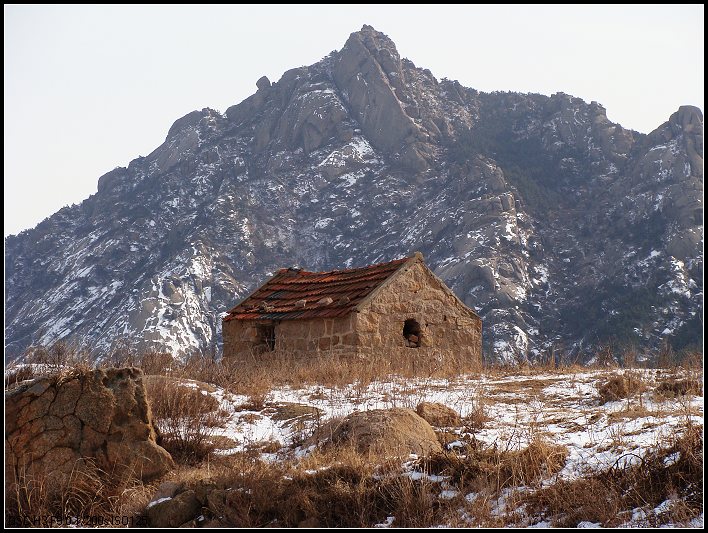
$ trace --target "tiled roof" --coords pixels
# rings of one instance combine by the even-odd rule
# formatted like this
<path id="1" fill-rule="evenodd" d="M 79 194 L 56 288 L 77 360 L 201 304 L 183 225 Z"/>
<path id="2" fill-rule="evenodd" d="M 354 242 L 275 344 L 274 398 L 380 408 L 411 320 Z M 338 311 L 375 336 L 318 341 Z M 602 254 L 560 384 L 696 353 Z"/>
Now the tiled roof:
<path id="1" fill-rule="evenodd" d="M 230 311 L 224 320 L 254 320 L 258 319 L 283 320 L 342 317 L 352 312 L 352 310 L 411 258 L 403 258 L 386 263 L 382 263 L 360 268 L 322 272 L 312 272 L 296 269 L 280 269 L 275 276 Z"/>

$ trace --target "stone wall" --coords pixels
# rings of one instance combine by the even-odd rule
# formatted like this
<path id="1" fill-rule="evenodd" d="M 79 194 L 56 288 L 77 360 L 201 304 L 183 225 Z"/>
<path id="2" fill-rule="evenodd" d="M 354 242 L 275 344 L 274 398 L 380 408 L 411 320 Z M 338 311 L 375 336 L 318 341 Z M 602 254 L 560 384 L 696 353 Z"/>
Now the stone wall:
<path id="1" fill-rule="evenodd" d="M 353 314 L 348 317 L 329 319 L 295 320 L 286 320 L 275 323 L 275 350 L 304 356 L 308 355 L 313 356 L 325 354 L 347 355 L 355 353 L 358 340 L 355 329 L 356 316 Z M 229 358 L 248 359 L 269 351 L 258 328 L 273 323 L 268 321 L 246 321 L 232 320 L 223 323 L 224 357 Z"/>
<path id="2" fill-rule="evenodd" d="M 37 378 L 12 386 L 5 393 L 6 424 L 5 428 L 6 488 L 19 476 L 48 475 L 58 477 L 54 486 L 59 486 L 74 469 L 85 466 L 88 460 L 107 472 L 122 476 L 129 468 L 138 477 L 146 480 L 162 475 L 174 466 L 172 459 L 168 452 L 156 444 L 156 437 L 142 379 L 142 371 L 134 368 L 83 371 L 73 371 L 63 374 Z"/>
<path id="3" fill-rule="evenodd" d="M 276 345 L 287 351 L 291 351 L 297 354 L 308 353 L 353 353 L 356 346 L 357 338 L 355 331 L 355 325 L 354 314 L 347 317 L 332 319 L 321 319 L 302 321 L 281 321 L 276 328 Z"/>
<path id="4" fill-rule="evenodd" d="M 407 267 L 408 271 L 400 274 L 378 293 L 369 304 L 358 315 L 356 323 L 359 343 L 357 353 L 365 357 L 380 354 L 392 354 L 439 357 L 455 357 L 482 363 L 481 351 L 482 331 L 481 319 L 460 302 L 452 292 L 419 261 Z M 414 319 L 420 326 L 420 348 L 408 348 L 406 339 L 403 335 L 404 324 L 407 319 Z"/>

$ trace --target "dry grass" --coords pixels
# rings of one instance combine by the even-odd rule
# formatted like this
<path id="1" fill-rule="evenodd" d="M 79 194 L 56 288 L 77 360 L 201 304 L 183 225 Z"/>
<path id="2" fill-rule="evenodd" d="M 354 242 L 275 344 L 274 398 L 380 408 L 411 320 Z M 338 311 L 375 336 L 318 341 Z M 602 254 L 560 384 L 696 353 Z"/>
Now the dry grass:
<path id="1" fill-rule="evenodd" d="M 96 526 L 146 525 L 142 512 L 154 489 L 144 484 L 131 472 L 105 472 L 86 460 L 75 466 L 70 474 L 36 472 L 32 473 L 25 470 L 15 470 L 12 479 L 6 479 L 6 486 L 11 489 L 6 495 L 5 509 L 6 525 L 19 525 L 27 527 L 51 527 L 71 525 Z"/>
<path id="2" fill-rule="evenodd" d="M 607 413 L 608 419 L 608 424 L 616 422 L 654 416 L 654 417 L 661 416 L 663 412 L 648 409 L 642 405 L 630 405 L 620 411 L 615 411 Z"/>
<path id="3" fill-rule="evenodd" d="M 556 527 L 575 527 L 581 521 L 595 522 L 609 528 L 622 522 L 622 512 L 640 507 L 652 508 L 669 499 L 681 500 L 682 517 L 672 513 L 654 517 L 656 527 L 664 521 L 682 520 L 693 517 L 703 511 L 703 462 L 702 451 L 703 443 L 702 426 L 686 426 L 686 432 L 667 446 L 653 450 L 637 463 L 624 467 L 618 462 L 610 468 L 590 476 L 573 481 L 559 481 L 528 496 L 525 500 L 533 513 L 550 517 Z"/>
<path id="4" fill-rule="evenodd" d="M 647 390 L 647 386 L 642 378 L 637 374 L 626 372 L 625 373 L 612 375 L 603 382 L 598 385 L 598 390 L 600 397 L 601 403 L 626 399 L 641 393 Z"/>
<path id="5" fill-rule="evenodd" d="M 526 448 L 518 451 L 501 450 L 496 446 L 486 446 L 476 441 L 469 442 L 460 454 L 456 452 L 445 452 L 423 459 L 421 463 L 424 470 L 439 475 L 449 476 L 451 482 L 461 490 L 476 492 L 486 491 L 497 492 L 504 488 L 522 486 L 531 486 L 561 470 L 569 453 L 566 447 L 551 443 L 536 435 Z"/>
<path id="6" fill-rule="evenodd" d="M 175 364 L 167 370 L 161 370 L 165 375 L 195 379 L 215 384 L 235 393 L 246 395 L 254 399 L 263 398 L 275 387 L 287 385 L 296 388 L 312 385 L 343 386 L 354 384 L 362 388 L 375 381 L 384 381 L 395 375 L 405 378 L 457 378 L 464 373 L 479 373 L 481 369 L 474 361 L 454 357 L 440 358 L 411 355 L 363 359 L 326 354 L 309 357 L 298 357 L 289 352 L 273 351 L 247 361 L 226 360 L 218 362 L 200 357 L 193 357 L 183 364 Z M 155 371 L 156 367 L 151 358 L 145 372 Z"/>
<path id="7" fill-rule="evenodd" d="M 388 516 L 395 516 L 395 525 L 403 527 L 427 527 L 444 522 L 452 509 L 452 504 L 437 498 L 438 488 L 428 481 L 414 480 L 402 474 L 400 463 L 375 465 L 351 449 L 341 449 L 336 452 L 315 452 L 299 463 L 267 464 L 248 454 L 240 454 L 223 459 L 220 466 L 215 466 L 215 473 L 207 482 L 210 488 L 207 504 L 209 509 L 207 513 L 215 525 L 234 527 L 292 527 L 300 525 L 314 527 L 368 527 L 386 520 Z"/>
<path id="8" fill-rule="evenodd" d="M 495 526 L 518 525 L 523 518 L 516 511 L 523 507 L 530 516 L 543 517 L 560 526 L 573 526 L 582 521 L 598 522 L 610 527 L 628 520 L 627 511 L 639 507 L 652 508 L 668 498 L 674 498 L 670 513 L 649 518 L 652 525 L 691 519 L 700 511 L 702 503 L 702 428 L 688 427 L 686 434 L 668 447 L 648 453 L 640 464 L 624 468 L 617 463 L 613 468 L 576 481 L 553 480 L 554 484 L 543 483 L 563 468 L 567 455 L 566 448 L 545 441 L 538 434 L 532 435 L 529 446 L 519 451 L 503 450 L 494 446 L 483 446 L 472 438 L 457 452 L 447 452 L 419 461 L 416 467 L 426 473 L 446 476 L 449 486 L 460 491 L 460 496 L 448 500 L 439 497 L 441 486 L 425 477 L 414 480 L 404 474 L 399 462 L 388 462 L 378 466 L 351 450 L 318 450 L 300 462 L 262 463 L 256 451 L 218 460 L 211 465 L 215 473 L 207 481 L 215 492 L 207 514 L 214 524 L 239 527 L 273 526 L 348 527 L 368 527 L 395 516 L 393 525 L 401 527 L 428 527 L 441 524 L 465 526 L 474 525 Z M 476 493 L 475 502 L 467 503 L 461 498 L 466 493 Z M 500 498 L 505 498 L 507 507 L 500 507 Z M 517 491 L 521 487 L 529 487 L 531 491 Z"/>
<path id="9" fill-rule="evenodd" d="M 5 375 L 5 387 L 6 389 L 12 385 L 23 381 L 32 379 L 35 377 L 35 373 L 32 367 L 20 367 L 15 369 L 11 368 L 7 369 Z"/>
<path id="10" fill-rule="evenodd" d="M 499 494 L 500 490 L 520 484 L 537 486 L 563 466 L 567 452 L 564 448 L 535 440 L 527 449 L 511 452 L 479 447 L 478 443 L 470 442 L 462 455 L 449 452 L 419 461 L 413 465 L 420 474 L 412 477 L 396 459 L 375 463 L 351 448 L 329 448 L 317 450 L 303 459 L 265 464 L 256 453 L 244 453 L 216 459 L 210 466 L 212 475 L 190 483 L 197 494 L 208 488 L 203 498 L 211 525 L 235 527 L 370 527 L 394 516 L 393 526 L 402 527 L 428 527 L 457 522 L 463 501 L 462 494 L 452 498 L 440 498 L 442 485 L 425 474 L 444 475 L 451 486 L 460 490 L 475 490 L 488 495 Z M 486 515 L 485 523 L 503 525 L 503 520 Z M 474 504 L 482 520 L 482 509 L 491 510 L 491 499 L 486 506 Z"/>
<path id="11" fill-rule="evenodd" d="M 520 450 L 504 449 L 505 444 L 484 445 L 474 439 L 474 431 L 488 422 L 481 391 L 468 399 L 475 405 L 466 418 L 464 437 L 438 434 L 441 441 L 461 440 L 464 446 L 417 462 L 414 467 L 426 473 L 445 476 L 450 488 L 461 491 L 459 496 L 448 500 L 440 497 L 441 485 L 424 476 L 413 480 L 398 462 L 374 463 L 349 449 L 316 450 L 305 459 L 262 462 L 260 453 L 281 451 L 282 444 L 271 440 L 251 444 L 246 452 L 226 457 L 211 454 L 216 446 L 229 447 L 235 443 L 213 438 L 213 428 L 224 421 L 214 398 L 178 384 L 177 379 L 200 380 L 249 397 L 248 410 L 280 409 L 271 418 L 294 421 L 316 420 L 292 440 L 299 445 L 306 442 L 312 431 L 327 432 L 337 421 L 320 425 L 318 412 L 309 406 L 268 404 L 271 390 L 281 386 L 303 387 L 315 384 L 325 387 L 352 385 L 353 394 L 368 394 L 367 386 L 376 381 L 387 382 L 391 376 L 425 378 L 452 378 L 480 371 L 465 361 L 405 359 L 367 361 L 324 356 L 304 359 L 281 353 L 267 354 L 248 364 L 195 357 L 179 364 L 168 355 L 154 352 L 139 357 L 129 351 L 110 359 L 109 364 L 139 364 L 148 376 L 145 381 L 160 441 L 180 464 L 170 477 L 186 483 L 198 493 L 213 525 L 241 527 L 283 526 L 340 527 L 368 527 L 394 516 L 394 527 L 428 527 L 441 524 L 500 526 L 518 524 L 513 512 L 525 504 L 528 515 L 550 517 L 555 525 L 574 525 L 583 520 L 615 525 L 627 509 L 656 504 L 678 494 L 683 500 L 670 515 L 694 517 L 702 499 L 702 428 L 690 427 L 685 436 L 663 449 L 649 454 L 636 466 L 612 469 L 572 482 L 552 479 L 566 465 L 567 448 L 548 442 L 538 433 L 527 436 L 528 446 Z M 16 517 L 72 513 L 75 517 L 129 515 L 138 517 L 155 489 L 129 477 L 119 479 L 95 470 L 78 473 L 50 494 L 46 480 L 22 478 L 6 509 L 6 516 Z M 621 371 L 622 375 L 607 376 L 598 386 L 603 402 L 640 396 L 647 385 L 637 372 Z M 656 386 L 655 393 L 687 400 L 689 395 L 702 393 L 701 383 L 693 376 L 674 371 Z M 496 392 L 538 394 L 559 379 L 519 380 Z M 60 347 L 42 352 L 36 357 L 60 368 L 74 360 L 83 369 L 82 358 Z M 630 419 L 650 414 L 640 404 L 609 416 Z M 391 402 L 401 402 L 405 394 L 418 401 L 413 387 L 427 387 L 418 382 L 408 390 L 395 392 Z M 559 375 L 587 372 L 587 368 L 571 366 L 552 370 Z M 671 453 L 679 453 L 679 460 L 667 467 L 663 462 Z M 505 376 L 512 369 L 493 369 L 487 376 Z M 478 497 L 471 503 L 463 502 L 463 495 L 474 492 Z M 526 373 L 549 372 L 549 368 L 529 368 Z M 506 511 L 499 507 L 502 495 L 509 503 Z M 326 394 L 321 388 L 312 397 Z M 24 379 L 20 374 L 10 379 Z"/>
<path id="12" fill-rule="evenodd" d="M 160 436 L 158 443 L 166 449 L 176 461 L 193 464 L 205 460 L 215 450 L 215 444 L 211 437 L 215 428 L 223 424 L 226 413 L 218 409 L 219 403 L 211 396 L 203 393 L 197 388 L 192 388 L 181 385 L 174 379 L 161 376 L 147 376 L 145 380 L 147 395 L 151 408 L 154 425 Z"/>
<path id="13" fill-rule="evenodd" d="M 557 384 L 562 378 L 549 378 L 547 379 L 536 379 L 520 380 L 499 384 L 495 384 L 491 392 L 493 394 L 515 394 L 521 392 L 528 395 L 539 395 L 546 387 Z"/>

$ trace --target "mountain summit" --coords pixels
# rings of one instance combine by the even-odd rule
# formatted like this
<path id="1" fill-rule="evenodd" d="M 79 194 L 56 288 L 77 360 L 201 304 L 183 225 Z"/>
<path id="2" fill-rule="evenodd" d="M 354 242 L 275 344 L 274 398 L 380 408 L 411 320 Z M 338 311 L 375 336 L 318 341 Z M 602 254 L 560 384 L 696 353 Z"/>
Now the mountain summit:
<path id="1" fill-rule="evenodd" d="M 401 56 L 390 38 L 368 26 L 350 36 L 343 48 L 311 66 L 288 70 L 275 84 L 262 76 L 253 95 L 222 113 L 209 109 L 191 112 L 172 124 L 165 142 L 148 155 L 99 177 L 98 192 L 78 205 L 64 208 L 34 228 L 6 238 L 6 351 L 15 357 L 31 344 L 73 338 L 104 354 L 115 342 L 125 340 L 185 355 L 196 351 L 219 352 L 221 316 L 279 267 L 299 265 L 310 270 L 332 270 L 380 262 L 422 251 L 430 268 L 483 317 L 486 358 L 497 361 L 536 360 L 552 349 L 581 360 L 600 344 L 617 341 L 652 350 L 668 340 L 677 349 L 700 340 L 702 309 L 703 114 L 697 107 L 683 106 L 648 136 L 610 122 L 602 105 L 559 93 L 550 96 L 505 92 L 483 93 L 446 79 L 441 80 Z"/>

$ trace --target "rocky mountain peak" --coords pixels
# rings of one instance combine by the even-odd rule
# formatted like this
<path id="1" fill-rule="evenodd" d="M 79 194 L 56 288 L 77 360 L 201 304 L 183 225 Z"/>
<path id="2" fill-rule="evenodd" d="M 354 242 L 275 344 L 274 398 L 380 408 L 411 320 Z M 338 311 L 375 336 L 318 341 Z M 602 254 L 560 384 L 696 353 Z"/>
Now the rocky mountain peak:
<path id="1" fill-rule="evenodd" d="M 367 25 L 349 37 L 342 49 L 309 66 L 289 70 L 274 84 L 264 76 L 257 80 L 255 93 L 221 113 L 207 108 L 187 114 L 173 123 L 164 142 L 151 153 L 98 178 L 98 192 L 77 206 L 66 207 L 35 228 L 6 239 L 6 350 L 12 358 L 29 345 L 67 338 L 87 343 L 100 357 L 122 338 L 182 355 L 201 350 L 219 353 L 221 315 L 277 269 L 294 263 L 315 271 L 361 266 L 422 251 L 434 272 L 483 317 L 486 358 L 498 361 L 542 360 L 552 349 L 582 362 L 597 345 L 613 341 L 651 350 L 669 340 L 677 349 L 700 341 L 702 306 L 703 116 L 699 109 L 685 105 L 648 136 L 611 122 L 601 104 L 562 94 L 482 93 L 434 75 L 400 56 L 392 40 Z"/>
<path id="2" fill-rule="evenodd" d="M 396 65 L 400 66 L 400 58 L 395 43 L 385 34 L 376 30 L 372 26 L 364 24 L 359 32 L 353 32 L 348 39 L 343 48 L 344 49 L 352 45 L 352 41 L 356 41 L 362 43 L 369 51 L 374 56 L 379 59 L 382 65 L 386 67 L 392 67 L 390 71 L 394 71 Z"/>
<path id="3" fill-rule="evenodd" d="M 420 171 L 428 167 L 426 156 L 431 155 L 425 147 L 425 133 L 406 109 L 416 106 L 414 99 L 406 88 L 406 83 L 413 73 L 405 71 L 395 45 L 388 37 L 369 26 L 364 26 L 361 31 L 353 33 L 337 56 L 332 70 L 335 83 L 343 95 L 347 105 L 361 126 L 364 133 L 371 141 L 375 147 L 398 155 L 402 164 L 408 169 Z"/>

